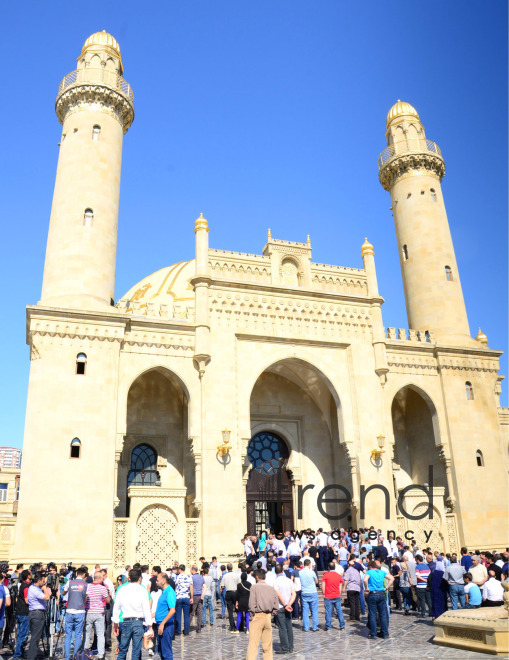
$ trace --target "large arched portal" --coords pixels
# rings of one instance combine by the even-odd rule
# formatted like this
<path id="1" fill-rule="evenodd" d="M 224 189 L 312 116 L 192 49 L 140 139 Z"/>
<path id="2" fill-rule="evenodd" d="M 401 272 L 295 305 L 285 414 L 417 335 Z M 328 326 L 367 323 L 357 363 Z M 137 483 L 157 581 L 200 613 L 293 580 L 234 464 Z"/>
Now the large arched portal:
<path id="1" fill-rule="evenodd" d="M 317 497 L 324 487 L 340 484 L 352 494 L 350 466 L 342 444 L 343 438 L 341 407 L 338 395 L 326 376 L 312 364 L 296 358 L 281 360 L 266 369 L 258 378 L 251 393 L 250 412 L 252 440 L 249 444 L 246 469 L 247 528 L 250 533 L 272 526 L 275 532 L 299 528 L 338 527 L 349 523 L 348 505 L 332 502 L 324 502 L 319 506 Z M 323 499 L 346 497 L 335 491 Z M 311 487 L 302 494 L 306 485 Z"/>
<path id="2" fill-rule="evenodd" d="M 127 430 L 118 469 L 117 494 L 119 501 L 118 513 L 120 517 L 130 515 L 130 495 L 138 488 L 144 488 L 143 496 L 146 497 L 148 492 L 154 498 L 170 489 L 187 489 L 187 494 L 195 492 L 194 483 L 195 479 L 194 464 L 190 455 L 187 441 L 188 429 L 188 397 L 180 380 L 169 370 L 162 368 L 156 368 L 142 374 L 132 384 L 129 390 L 127 402 Z"/>
<path id="3" fill-rule="evenodd" d="M 405 527 L 413 529 L 419 547 L 426 547 L 427 539 L 435 547 L 444 547 L 445 500 L 448 496 L 446 472 L 439 450 L 441 444 L 437 414 L 434 404 L 424 392 L 410 385 L 399 390 L 392 403 L 392 419 L 395 443 L 393 465 L 396 496 L 409 486 L 423 486 L 431 492 L 433 499 L 433 515 L 417 519 L 407 518 Z M 417 517 L 426 513 L 429 509 L 428 497 L 424 491 L 417 489 L 410 489 L 403 498 L 404 512 Z M 432 484 L 429 482 L 432 474 Z"/>

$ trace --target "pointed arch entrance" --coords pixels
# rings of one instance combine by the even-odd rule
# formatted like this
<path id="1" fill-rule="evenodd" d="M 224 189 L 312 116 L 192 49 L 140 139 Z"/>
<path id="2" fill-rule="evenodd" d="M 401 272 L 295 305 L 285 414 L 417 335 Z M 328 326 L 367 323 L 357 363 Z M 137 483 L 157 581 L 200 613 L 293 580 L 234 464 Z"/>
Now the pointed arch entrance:
<path id="1" fill-rule="evenodd" d="M 293 507 L 292 484 L 287 468 L 289 453 L 288 447 L 281 437 L 269 431 L 263 431 L 254 435 L 248 446 L 248 456 L 251 466 L 246 487 L 247 515 L 247 521 L 248 533 L 253 534 L 269 529 L 276 533 L 289 529 L 293 529 Z"/>
<path id="2" fill-rule="evenodd" d="M 269 365 L 259 374 L 251 389 L 250 402 L 251 438 L 246 444 L 247 449 L 243 476 L 246 487 L 246 503 L 248 532 L 262 527 L 263 518 L 271 520 L 271 513 L 275 514 L 276 527 L 283 526 L 283 532 L 310 527 L 314 528 L 345 525 L 352 522 L 342 505 L 330 498 L 319 508 L 317 495 L 325 486 L 340 484 L 353 493 L 351 463 L 346 452 L 341 403 L 335 387 L 323 371 L 310 361 L 295 357 L 284 358 Z M 265 501 L 256 495 L 261 477 L 253 467 L 253 458 L 248 451 L 257 435 L 269 433 L 283 442 L 288 454 L 274 475 L 267 477 L 265 488 L 272 497 L 276 490 L 279 494 L 279 511 L 270 511 L 272 499 L 266 496 L 267 508 L 252 503 Z M 299 499 L 299 486 L 310 486 L 305 497 Z"/>

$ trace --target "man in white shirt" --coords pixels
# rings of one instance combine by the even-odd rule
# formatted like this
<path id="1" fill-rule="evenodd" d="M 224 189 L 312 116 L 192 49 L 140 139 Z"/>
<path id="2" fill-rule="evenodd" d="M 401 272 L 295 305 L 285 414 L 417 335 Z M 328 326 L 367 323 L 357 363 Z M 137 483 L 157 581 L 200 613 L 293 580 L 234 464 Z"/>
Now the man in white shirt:
<path id="1" fill-rule="evenodd" d="M 246 536 L 243 540 L 243 548 L 244 554 L 246 558 L 246 562 L 251 563 L 252 557 L 253 553 L 254 555 L 254 550 L 252 542 L 249 536 Z"/>
<path id="2" fill-rule="evenodd" d="M 267 567 L 267 571 L 265 579 L 265 583 L 269 585 L 270 586 L 274 587 L 276 580 L 276 575 L 274 571 L 274 569 L 271 565 L 271 568 Z"/>
<path id="3" fill-rule="evenodd" d="M 480 587 L 488 580 L 488 573 L 486 567 L 481 563 L 481 559 L 479 555 L 472 555 L 472 565 L 469 570 L 469 572 L 472 576 L 472 582 Z"/>
<path id="4" fill-rule="evenodd" d="M 300 544 L 297 540 L 293 540 L 289 543 L 288 550 L 288 555 L 290 559 L 290 567 L 292 568 L 300 561 L 301 555 L 301 551 Z"/>
<path id="5" fill-rule="evenodd" d="M 112 618 L 113 622 L 114 633 L 117 637 L 119 633 L 119 617 L 122 610 L 123 622 L 123 628 L 117 660 L 125 660 L 132 639 L 132 658 L 140 658 L 144 630 L 144 624 L 148 629 L 148 636 L 153 637 L 152 618 L 150 608 L 148 590 L 141 585 L 141 571 L 133 568 L 129 573 L 130 584 L 125 585 L 119 591 L 114 605 Z"/>
<path id="6" fill-rule="evenodd" d="M 482 591 L 483 607 L 495 607 L 503 605 L 503 599 L 504 589 L 501 582 L 496 579 L 493 572 L 489 572 L 489 579 L 483 584 Z"/>
<path id="7" fill-rule="evenodd" d="M 142 586 L 148 589 L 150 582 L 149 566 L 147 565 L 142 565 L 141 568 L 142 573 L 141 577 L 142 579 L 142 583 L 141 581 Z"/>
<path id="8" fill-rule="evenodd" d="M 276 578 L 274 586 L 278 598 L 279 608 L 276 616 L 276 620 L 278 627 L 281 647 L 281 651 L 285 653 L 289 653 L 293 651 L 294 642 L 293 637 L 292 617 L 293 607 L 293 603 L 296 597 L 296 593 L 292 581 L 285 576 L 282 564 L 275 567 Z"/>
<path id="9" fill-rule="evenodd" d="M 302 554 L 302 560 L 307 559 L 309 559 L 311 563 L 311 570 L 315 571 L 316 569 L 316 563 L 313 557 L 310 556 L 308 551 L 309 550 L 305 549 Z"/>
<path id="10" fill-rule="evenodd" d="M 404 546 L 404 550 L 403 557 L 404 561 L 408 562 L 414 560 L 413 552 L 410 550 L 408 546 Z"/>
<path id="11" fill-rule="evenodd" d="M 386 548 L 388 552 L 388 557 L 397 557 L 398 552 L 397 543 L 393 537 L 394 536 L 390 535 L 389 538 L 384 540 L 383 544 Z"/>

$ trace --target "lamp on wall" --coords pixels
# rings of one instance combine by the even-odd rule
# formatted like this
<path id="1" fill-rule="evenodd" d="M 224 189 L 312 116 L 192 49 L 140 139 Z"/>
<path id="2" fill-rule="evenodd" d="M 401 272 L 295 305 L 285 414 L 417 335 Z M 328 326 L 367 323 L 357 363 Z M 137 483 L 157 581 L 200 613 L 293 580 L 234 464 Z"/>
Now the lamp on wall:
<path id="1" fill-rule="evenodd" d="M 217 454 L 223 458 L 227 456 L 229 452 L 232 448 L 229 442 L 231 431 L 226 428 L 222 431 L 223 443 L 217 446 Z"/>
<path id="2" fill-rule="evenodd" d="M 371 458 L 376 462 L 377 462 L 381 461 L 381 457 L 383 453 L 385 453 L 384 449 L 383 449 L 385 442 L 385 437 L 381 434 L 377 437 L 378 449 L 375 449 L 371 450 Z"/>

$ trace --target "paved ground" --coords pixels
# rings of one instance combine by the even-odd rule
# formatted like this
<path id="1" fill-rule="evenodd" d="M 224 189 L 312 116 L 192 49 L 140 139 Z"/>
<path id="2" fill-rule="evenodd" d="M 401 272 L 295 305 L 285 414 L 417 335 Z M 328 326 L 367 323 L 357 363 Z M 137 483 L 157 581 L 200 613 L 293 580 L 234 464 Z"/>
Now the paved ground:
<path id="1" fill-rule="evenodd" d="M 293 623 L 295 653 L 280 656 L 297 660 L 324 660 L 328 658 L 339 657 L 384 660 L 400 660 L 411 658 L 415 660 L 438 659 L 474 660 L 489 657 L 484 654 L 439 646 L 432 643 L 434 627 L 430 619 L 423 619 L 415 614 L 404 616 L 402 612 L 392 612 L 389 630 L 391 639 L 367 640 L 366 617 L 361 617 L 361 622 L 349 622 L 346 617 L 346 629 L 340 632 L 337 618 L 333 623 L 332 630 L 324 631 L 324 615 L 322 603 L 320 603 L 320 629 L 316 632 L 303 632 L 301 621 Z M 214 626 L 207 625 L 199 635 L 192 624 L 189 636 L 177 638 L 173 645 L 175 660 L 235 660 L 245 658 L 249 638 L 244 632 L 234 636 L 228 632 L 228 619 L 218 619 L 216 615 Z M 273 626 L 273 647 L 275 651 L 280 649 L 278 630 Z M 63 660 L 63 639 L 61 639 L 56 652 L 56 660 Z M 10 660 L 12 653 L 2 653 L 0 660 Z M 115 660 L 116 653 L 106 654 L 106 660 Z M 143 660 L 151 660 L 147 652 L 143 651 Z M 258 658 L 262 658 L 261 646 Z M 160 660 L 157 655 L 153 660 Z"/>
<path id="2" fill-rule="evenodd" d="M 316 632 L 303 632 L 301 622 L 294 622 L 294 653 L 280 656 L 297 660 L 323 660 L 334 657 L 371 658 L 378 660 L 411 658 L 421 660 L 432 658 L 466 660 L 489 657 L 484 654 L 456 649 L 451 649 L 432 644 L 434 628 L 430 619 L 425 620 L 415 615 L 405 616 L 400 612 L 393 612 L 391 616 L 390 629 L 390 640 L 368 640 L 365 622 L 366 617 L 362 617 L 361 623 L 346 621 L 346 629 L 340 633 L 337 619 L 329 631 L 324 631 L 324 614 L 320 611 L 320 630 Z M 174 657 L 179 659 L 226 660 L 245 658 L 249 638 L 246 634 L 232 635 L 228 632 L 227 620 L 216 620 L 213 627 L 208 626 L 198 635 L 192 626 L 189 636 L 178 639 L 174 642 Z M 273 626 L 273 642 L 274 650 L 280 649 L 278 630 Z M 263 658 L 260 646 L 259 659 Z"/>

